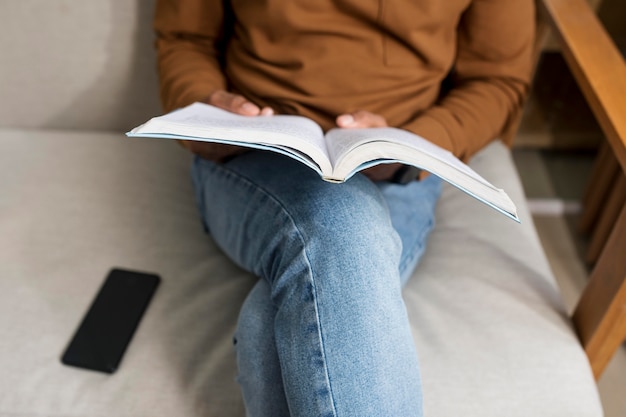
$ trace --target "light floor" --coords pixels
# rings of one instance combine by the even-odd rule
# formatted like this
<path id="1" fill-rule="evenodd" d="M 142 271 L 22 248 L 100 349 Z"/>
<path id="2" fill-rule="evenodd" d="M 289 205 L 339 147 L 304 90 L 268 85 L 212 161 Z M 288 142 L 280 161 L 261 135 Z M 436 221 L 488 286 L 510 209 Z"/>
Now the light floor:
<path id="1" fill-rule="evenodd" d="M 593 156 L 585 153 L 553 152 L 515 149 L 513 153 L 529 202 L 536 227 L 569 311 L 573 310 L 582 289 L 587 281 L 587 267 L 580 257 L 586 242 L 576 234 L 573 227 L 575 223 L 586 178 L 591 168 Z M 626 345 L 616 354 L 598 382 L 600 394 L 606 417 L 626 417 Z"/>

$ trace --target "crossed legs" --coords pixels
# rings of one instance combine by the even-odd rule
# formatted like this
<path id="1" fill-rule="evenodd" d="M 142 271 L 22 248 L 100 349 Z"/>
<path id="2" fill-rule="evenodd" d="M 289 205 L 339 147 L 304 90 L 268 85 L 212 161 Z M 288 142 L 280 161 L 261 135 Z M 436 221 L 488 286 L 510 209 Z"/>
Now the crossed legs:
<path id="1" fill-rule="evenodd" d="M 321 181 L 315 172 L 286 157 L 268 152 L 250 152 L 221 165 L 197 158 L 194 164 L 193 177 L 204 222 L 216 242 L 233 261 L 261 278 L 243 304 L 235 338 L 240 382 L 248 416 L 421 416 L 421 385 L 417 358 L 401 293 L 403 281 L 407 279 L 420 257 L 433 222 L 433 213 L 441 184 L 435 176 L 409 185 L 375 184 L 359 174 L 344 184 L 331 184 Z"/>

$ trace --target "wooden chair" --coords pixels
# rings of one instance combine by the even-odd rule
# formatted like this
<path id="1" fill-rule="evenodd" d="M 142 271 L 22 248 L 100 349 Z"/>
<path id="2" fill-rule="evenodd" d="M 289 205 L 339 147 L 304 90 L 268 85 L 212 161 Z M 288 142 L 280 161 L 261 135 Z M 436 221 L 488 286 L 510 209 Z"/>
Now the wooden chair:
<path id="1" fill-rule="evenodd" d="M 572 320 L 591 364 L 595 377 L 599 378 L 615 352 L 626 339 L 626 120 L 626 65 L 623 57 L 601 23 L 587 0 L 538 0 L 539 21 L 538 30 L 538 45 L 542 44 L 550 30 L 555 35 L 565 60 L 604 133 L 606 140 L 595 163 L 584 201 L 580 229 L 591 234 L 591 245 L 586 259 L 594 264 L 589 280 L 573 314 Z"/>

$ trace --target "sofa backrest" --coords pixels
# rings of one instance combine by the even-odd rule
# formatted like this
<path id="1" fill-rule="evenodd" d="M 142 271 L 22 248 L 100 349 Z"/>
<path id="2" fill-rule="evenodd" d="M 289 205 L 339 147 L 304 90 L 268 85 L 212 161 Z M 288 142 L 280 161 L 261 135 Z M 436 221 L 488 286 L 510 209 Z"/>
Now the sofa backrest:
<path id="1" fill-rule="evenodd" d="M 105 130 L 122 131 L 130 129 L 147 118 L 161 112 L 157 87 L 157 77 L 151 23 L 155 0 L 114 0 L 92 1 L 70 0 L 10 0 L 0 2 L 0 127 Z"/>

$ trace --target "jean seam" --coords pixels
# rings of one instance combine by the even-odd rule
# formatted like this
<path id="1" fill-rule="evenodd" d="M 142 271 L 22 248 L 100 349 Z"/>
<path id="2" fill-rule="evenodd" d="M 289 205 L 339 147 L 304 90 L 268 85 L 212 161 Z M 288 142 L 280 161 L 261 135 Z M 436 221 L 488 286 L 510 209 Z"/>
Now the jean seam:
<path id="1" fill-rule="evenodd" d="M 318 325 L 318 335 L 322 349 L 321 349 L 324 366 L 324 371 L 327 385 L 328 385 L 330 403 L 332 405 L 331 409 L 333 417 L 337 415 L 330 374 L 326 357 L 326 352 L 321 320 L 319 314 L 319 309 L 315 276 L 310 260 L 308 251 L 302 233 L 293 220 L 290 214 L 282 208 L 291 220 L 299 236 L 302 241 L 312 284 L 313 297 L 314 301 L 316 318 Z"/>
<path id="2" fill-rule="evenodd" d="M 320 342 L 326 382 L 328 386 L 330 402 L 332 406 L 331 409 L 333 416 L 337 415 L 330 375 L 327 362 L 324 338 L 322 334 L 322 326 L 319 314 L 319 310 L 316 281 L 314 277 L 314 272 L 310 261 L 310 257 L 307 248 L 306 241 L 302 232 L 298 227 L 292 216 L 283 203 L 262 186 L 256 183 L 250 178 L 221 164 L 215 164 L 214 172 L 220 175 L 241 181 L 246 182 L 248 186 L 254 187 L 256 191 L 264 194 L 269 200 L 274 202 L 284 214 L 290 222 L 303 246 L 312 286 L 313 295 L 318 332 L 318 337 Z M 218 167 L 221 173 L 218 172 Z"/>

